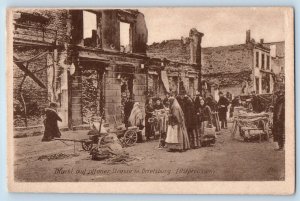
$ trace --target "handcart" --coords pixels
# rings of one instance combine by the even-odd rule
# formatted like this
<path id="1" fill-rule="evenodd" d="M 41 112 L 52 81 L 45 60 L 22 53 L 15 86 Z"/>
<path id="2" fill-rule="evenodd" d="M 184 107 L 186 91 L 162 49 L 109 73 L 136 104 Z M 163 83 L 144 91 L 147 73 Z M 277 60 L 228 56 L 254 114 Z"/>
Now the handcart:
<path id="1" fill-rule="evenodd" d="M 271 118 L 270 114 L 264 112 L 262 113 L 254 113 L 240 112 L 234 120 L 233 124 L 232 133 L 232 138 L 234 138 L 237 131 L 239 131 L 240 135 L 244 140 L 245 141 L 250 141 L 253 139 L 259 139 L 259 142 L 261 142 L 263 137 L 267 137 L 266 138 L 268 141 L 270 137 L 270 126 Z"/>
<path id="2" fill-rule="evenodd" d="M 101 130 L 103 118 L 100 118 L 100 122 L 96 122 L 99 123 L 99 128 L 96 128 L 95 123 L 97 123 L 93 120 L 90 120 L 89 122 L 91 129 L 88 133 L 89 138 L 87 139 L 78 140 L 74 139 L 58 138 L 54 138 L 54 140 L 63 141 L 61 142 L 70 141 L 74 142 L 74 148 L 75 146 L 75 142 L 77 142 L 81 143 L 82 147 L 83 150 L 88 151 L 92 150 L 92 149 L 95 143 L 96 144 L 100 145 L 103 140 L 103 136 L 104 137 L 108 134 L 106 133 L 101 132 Z"/>
<path id="3" fill-rule="evenodd" d="M 137 142 L 138 138 L 138 134 L 139 130 L 138 127 L 134 126 L 132 127 L 124 128 L 120 128 L 113 131 L 110 131 L 110 133 L 115 133 L 122 144 L 123 147 L 130 146 L 132 146 Z"/>

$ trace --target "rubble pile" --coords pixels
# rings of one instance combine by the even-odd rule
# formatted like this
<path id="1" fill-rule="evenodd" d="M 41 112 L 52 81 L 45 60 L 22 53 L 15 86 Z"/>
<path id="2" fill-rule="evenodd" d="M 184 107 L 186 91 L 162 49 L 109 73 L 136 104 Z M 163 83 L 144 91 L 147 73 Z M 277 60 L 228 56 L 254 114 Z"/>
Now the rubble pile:
<path id="1" fill-rule="evenodd" d="M 102 138 L 101 144 L 98 148 L 94 148 L 91 150 L 90 155 L 92 156 L 92 160 L 101 160 L 110 159 L 111 161 L 118 162 L 125 161 L 128 157 L 129 159 L 129 154 L 125 152 L 125 151 L 123 148 L 121 143 L 115 134 L 111 133 L 109 134 L 108 134 Z"/>

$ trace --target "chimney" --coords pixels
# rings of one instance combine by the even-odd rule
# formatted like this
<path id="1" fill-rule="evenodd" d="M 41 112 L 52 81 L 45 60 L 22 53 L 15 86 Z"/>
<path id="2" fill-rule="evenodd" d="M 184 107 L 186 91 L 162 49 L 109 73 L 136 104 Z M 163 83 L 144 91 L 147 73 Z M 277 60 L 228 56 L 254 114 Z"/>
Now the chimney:
<path id="1" fill-rule="evenodd" d="M 202 78 L 201 71 L 201 47 L 202 37 L 205 35 L 202 33 L 197 31 L 197 29 L 193 28 L 190 31 L 189 35 L 190 43 L 190 62 L 197 65 L 198 71 L 199 69 L 198 80 L 198 90 L 202 96 L 202 81 L 201 76 Z"/>
<path id="2" fill-rule="evenodd" d="M 260 44 L 263 44 L 264 43 L 264 39 L 260 39 Z"/>
<path id="3" fill-rule="evenodd" d="M 246 44 L 249 43 L 250 43 L 251 39 L 251 32 L 252 31 L 248 30 L 246 32 Z"/>
<path id="4" fill-rule="evenodd" d="M 191 63 L 195 63 L 199 65 L 201 65 L 201 44 L 202 38 L 204 35 L 204 34 L 198 31 L 194 28 L 193 27 L 190 31 L 189 35 L 190 41 L 190 61 Z"/>

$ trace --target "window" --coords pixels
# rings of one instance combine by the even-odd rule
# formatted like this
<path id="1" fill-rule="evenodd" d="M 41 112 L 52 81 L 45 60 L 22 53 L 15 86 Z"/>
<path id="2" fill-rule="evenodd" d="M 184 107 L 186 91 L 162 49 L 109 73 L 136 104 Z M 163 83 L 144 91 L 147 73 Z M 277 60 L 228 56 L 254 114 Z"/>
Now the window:
<path id="1" fill-rule="evenodd" d="M 259 67 L 259 52 L 256 52 L 256 67 Z"/>
<path id="2" fill-rule="evenodd" d="M 257 77 L 255 77 L 255 84 L 256 90 L 256 94 L 259 94 L 259 78 Z"/>
<path id="3" fill-rule="evenodd" d="M 266 55 L 262 54 L 261 63 L 261 68 L 264 69 L 265 67 L 265 56 Z"/>
<path id="4" fill-rule="evenodd" d="M 130 42 L 131 44 L 130 35 L 131 35 L 130 32 L 130 24 L 128 23 L 120 22 L 120 46 L 121 52 L 127 52 L 125 53 L 131 52 L 131 47 Z"/>
<path id="5" fill-rule="evenodd" d="M 86 11 L 83 11 L 83 31 L 84 45 L 86 46 L 93 47 L 97 47 L 100 42 L 99 43 L 100 39 L 99 36 L 97 32 L 97 15 L 94 13 Z"/>
<path id="6" fill-rule="evenodd" d="M 271 56 L 267 55 L 267 67 L 266 67 L 269 71 L 270 67 L 270 57 Z"/>
<path id="7" fill-rule="evenodd" d="M 97 18 L 96 14 L 92 13 L 93 12 L 83 11 L 83 35 L 84 39 L 89 38 L 93 37 L 92 36 L 92 34 L 93 30 L 97 31 Z"/>

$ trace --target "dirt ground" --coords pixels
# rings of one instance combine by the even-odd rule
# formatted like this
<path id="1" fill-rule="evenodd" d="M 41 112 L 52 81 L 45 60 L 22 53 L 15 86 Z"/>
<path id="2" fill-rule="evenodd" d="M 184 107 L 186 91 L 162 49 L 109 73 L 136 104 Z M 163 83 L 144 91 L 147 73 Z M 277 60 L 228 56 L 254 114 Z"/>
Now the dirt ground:
<path id="1" fill-rule="evenodd" d="M 134 146 L 125 148 L 132 160 L 128 162 L 118 163 L 112 163 L 106 160 L 102 161 L 92 161 L 89 152 L 82 150 L 80 143 L 73 143 L 71 142 L 63 143 L 59 141 L 41 142 L 42 136 L 37 136 L 15 139 L 15 179 L 18 181 L 38 182 L 45 181 L 100 181 L 205 181 L 257 181 L 284 180 L 284 151 L 274 151 L 275 146 L 273 142 L 244 142 L 240 139 L 231 139 L 230 129 L 221 132 L 218 136 L 216 144 L 211 147 L 204 147 L 180 153 L 178 152 L 167 152 L 166 149 L 158 149 L 158 140 L 143 143 L 139 143 Z M 87 138 L 87 131 L 68 131 L 62 133 L 62 138 L 81 139 Z M 68 158 L 49 160 L 42 155 L 56 154 L 58 156 L 68 156 Z"/>

